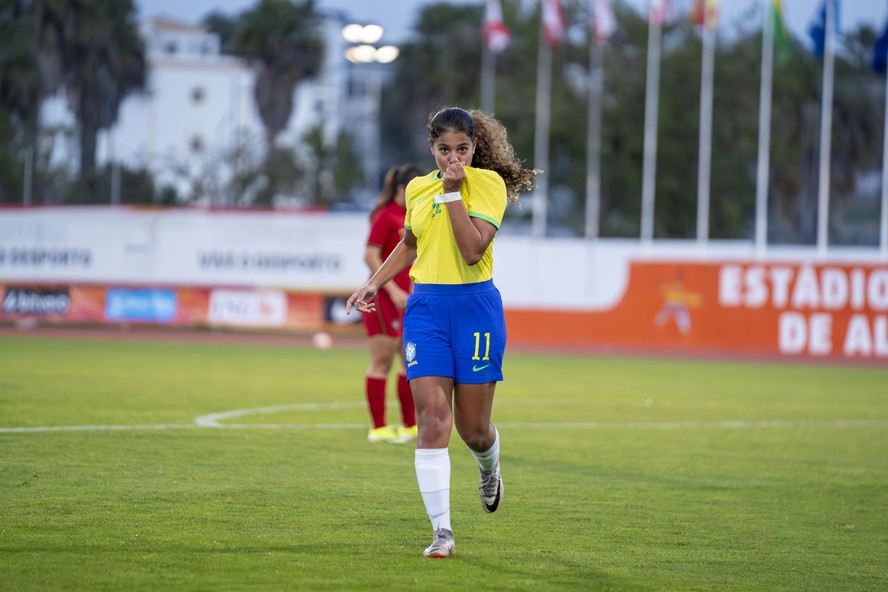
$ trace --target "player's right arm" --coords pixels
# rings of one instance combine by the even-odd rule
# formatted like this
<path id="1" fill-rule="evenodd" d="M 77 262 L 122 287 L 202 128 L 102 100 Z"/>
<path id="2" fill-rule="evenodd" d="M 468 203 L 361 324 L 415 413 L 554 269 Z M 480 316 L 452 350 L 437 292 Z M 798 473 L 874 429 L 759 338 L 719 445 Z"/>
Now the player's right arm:
<path id="1" fill-rule="evenodd" d="M 348 315 L 353 306 L 359 311 L 365 313 L 374 312 L 376 308 L 375 303 L 372 302 L 378 291 L 402 271 L 415 261 L 416 255 L 416 238 L 410 229 L 405 229 L 405 235 L 389 256 L 363 286 L 354 292 L 347 302 L 346 309 Z"/>
<path id="2" fill-rule="evenodd" d="M 407 300 L 409 293 L 402 289 L 396 282 L 390 281 L 382 287 L 388 294 L 397 308 L 401 310 L 405 309 Z M 376 245 L 368 244 L 365 251 L 365 262 L 370 270 L 371 274 L 375 274 L 384 262 L 382 258 L 382 248 Z"/>

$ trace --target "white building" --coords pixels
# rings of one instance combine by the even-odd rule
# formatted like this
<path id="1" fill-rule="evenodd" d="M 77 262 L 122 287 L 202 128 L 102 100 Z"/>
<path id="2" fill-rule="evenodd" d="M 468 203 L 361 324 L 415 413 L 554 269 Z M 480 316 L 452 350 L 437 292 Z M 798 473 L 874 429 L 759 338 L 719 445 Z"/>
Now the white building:
<path id="1" fill-rule="evenodd" d="M 173 185 L 181 197 L 224 206 L 251 201 L 250 195 L 226 195 L 223 189 L 239 167 L 260 163 L 265 151 L 265 132 L 253 96 L 255 73 L 246 60 L 222 54 L 219 36 L 203 27 L 158 17 L 141 24 L 149 70 L 146 92 L 129 96 L 122 106 L 116 127 L 99 135 L 97 162 L 119 161 L 130 167 L 147 167 L 159 186 Z M 295 88 L 294 110 L 287 128 L 277 139 L 277 144 L 300 148 L 303 135 L 320 124 L 328 142 L 334 142 L 344 128 L 355 136 L 360 156 L 365 159 L 364 176 L 375 186 L 379 173 L 379 107 L 380 87 L 385 68 L 378 64 L 354 65 L 343 57 L 349 44 L 341 35 L 348 18 L 342 13 L 328 13 L 323 18 L 324 60 L 317 76 Z M 73 128 L 74 122 L 62 98 L 54 98 L 44 109 L 44 127 Z M 68 141 L 58 158 L 76 163 L 76 141 Z M 297 204 L 310 201 L 309 196 L 283 196 L 286 203 Z M 368 200 L 359 190 L 356 200 Z M 303 149 L 302 155 L 307 161 L 311 158 Z"/>
<path id="2" fill-rule="evenodd" d="M 221 55 L 220 38 L 202 28 L 159 17 L 143 24 L 142 29 L 149 69 L 146 93 L 129 96 L 122 106 L 117 126 L 100 136 L 98 161 L 119 160 L 130 166 L 143 166 L 152 172 L 159 185 L 173 183 L 180 195 L 189 196 L 195 191 L 190 186 L 208 175 L 223 184 L 233 173 L 232 166 L 221 166 L 234 152 L 240 140 L 254 136 L 261 137 L 262 123 L 249 98 L 254 76 L 243 60 Z"/>

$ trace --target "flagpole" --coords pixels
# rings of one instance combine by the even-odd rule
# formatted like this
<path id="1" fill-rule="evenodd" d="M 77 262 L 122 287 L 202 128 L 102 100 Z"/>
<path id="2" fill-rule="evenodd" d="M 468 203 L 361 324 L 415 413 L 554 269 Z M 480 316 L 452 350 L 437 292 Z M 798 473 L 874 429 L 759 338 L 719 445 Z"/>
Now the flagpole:
<path id="1" fill-rule="evenodd" d="M 883 136 L 883 152 L 882 175 L 881 200 L 880 239 L 880 252 L 883 257 L 888 257 L 888 71 L 886 71 L 885 104 L 885 108 Z"/>
<path id="2" fill-rule="evenodd" d="M 482 45 L 481 78 L 481 111 L 488 114 L 494 113 L 495 97 L 495 80 L 496 56 L 485 41 Z"/>
<path id="3" fill-rule="evenodd" d="M 24 175 L 23 182 L 23 205 L 31 205 L 33 191 L 34 163 L 34 142 L 33 140 L 34 134 L 28 132 L 27 137 L 27 144 L 25 150 Z"/>
<path id="4" fill-rule="evenodd" d="M 817 253 L 822 256 L 826 254 L 828 243 L 828 217 L 829 213 L 831 137 L 834 74 L 834 27 L 836 22 L 835 7 L 833 0 L 825 0 L 824 66 L 820 131 L 820 147 L 818 193 Z"/>
<path id="5" fill-rule="evenodd" d="M 767 247 L 768 203 L 770 164 L 770 142 L 773 81 L 774 19 L 774 10 L 772 6 L 768 6 L 765 0 L 765 17 L 762 41 L 762 53 L 759 114 L 759 125 L 756 195 L 755 228 L 755 249 L 759 255 L 763 254 Z"/>
<path id="6" fill-rule="evenodd" d="M 550 109 L 551 85 L 551 67 L 552 55 L 551 48 L 545 38 L 544 23 L 541 10 L 536 99 L 536 113 L 534 147 L 534 167 L 545 172 L 536 178 L 537 186 L 534 196 L 532 212 L 532 236 L 539 238 L 545 237 L 546 227 L 548 188 Z"/>
<path id="7" fill-rule="evenodd" d="M 656 168 L 659 86 L 659 78 L 661 47 L 661 24 L 658 19 L 649 19 L 648 52 L 647 66 L 645 108 L 644 147 L 641 225 L 641 243 L 650 243 L 653 238 Z"/>
<path id="8" fill-rule="evenodd" d="M 601 105 L 603 94 L 603 47 L 597 41 L 594 34 L 590 34 L 590 80 L 588 114 L 586 200 L 586 230 L 585 234 L 587 239 L 597 239 L 599 235 L 600 201 L 600 156 L 601 134 Z"/>
<path id="9" fill-rule="evenodd" d="M 705 6 L 702 55 L 701 94 L 698 165 L 697 244 L 702 246 L 708 242 L 709 232 L 710 191 L 711 173 L 711 149 L 713 93 L 715 34 L 715 27 L 709 20 L 711 16 L 708 12 L 709 8 Z"/>
<path id="10" fill-rule="evenodd" d="M 481 70 L 481 110 L 486 113 L 493 113 L 495 108 L 496 63 L 497 59 L 496 54 L 504 49 L 508 45 L 510 38 L 510 33 L 503 20 L 502 8 L 499 0 L 487 0 L 482 30 L 483 36 Z"/>

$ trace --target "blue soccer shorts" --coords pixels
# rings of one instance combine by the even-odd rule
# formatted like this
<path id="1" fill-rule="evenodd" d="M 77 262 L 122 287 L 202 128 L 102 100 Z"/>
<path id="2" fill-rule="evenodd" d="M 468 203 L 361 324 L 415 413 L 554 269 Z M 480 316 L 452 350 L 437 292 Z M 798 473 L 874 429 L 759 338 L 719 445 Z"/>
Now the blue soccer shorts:
<path id="1" fill-rule="evenodd" d="M 450 377 L 458 384 L 481 384 L 503 380 L 502 364 L 506 341 L 506 328 L 501 295 L 491 280 L 469 284 L 415 284 L 413 293 L 409 297 L 404 318 L 403 340 L 407 379 L 429 376 Z"/>

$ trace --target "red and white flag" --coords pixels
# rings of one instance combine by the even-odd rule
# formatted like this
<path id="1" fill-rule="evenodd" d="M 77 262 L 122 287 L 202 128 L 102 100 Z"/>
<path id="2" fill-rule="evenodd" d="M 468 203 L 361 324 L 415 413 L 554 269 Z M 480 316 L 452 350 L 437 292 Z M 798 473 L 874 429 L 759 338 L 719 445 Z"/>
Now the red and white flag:
<path id="1" fill-rule="evenodd" d="M 717 0 L 696 0 L 690 15 L 691 21 L 698 26 L 712 29 L 717 26 L 718 14 L 718 7 Z"/>
<path id="2" fill-rule="evenodd" d="M 498 53 L 504 50 L 509 44 L 511 40 L 511 33 L 504 23 L 500 0 L 487 0 L 485 16 L 482 32 L 486 44 L 489 50 L 494 53 Z"/>
<path id="3" fill-rule="evenodd" d="M 566 33 L 566 24 L 562 8 L 560 4 L 559 0 L 542 0 L 542 14 L 544 33 L 545 39 L 550 46 L 558 46 Z"/>
<path id="4" fill-rule="evenodd" d="M 593 0 L 593 30 L 598 44 L 606 43 L 616 29 L 616 21 L 611 4 L 611 0 Z"/>
<path id="5" fill-rule="evenodd" d="M 650 0 L 649 19 L 650 24 L 655 24 L 662 25 L 667 18 L 668 8 L 668 0 Z"/>

